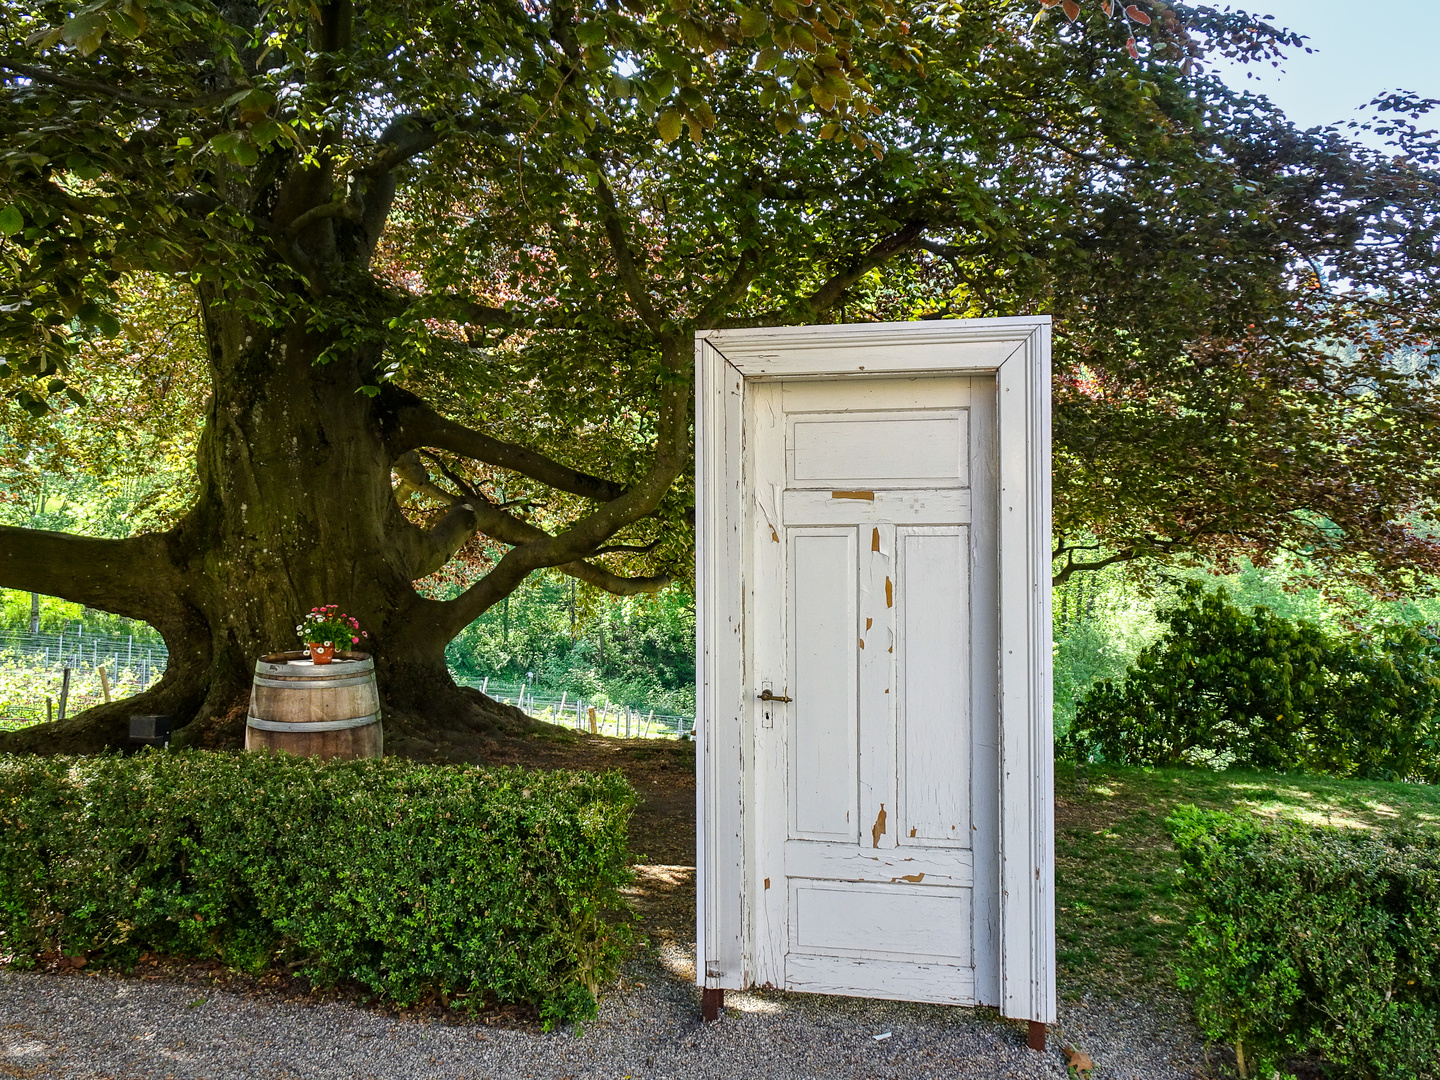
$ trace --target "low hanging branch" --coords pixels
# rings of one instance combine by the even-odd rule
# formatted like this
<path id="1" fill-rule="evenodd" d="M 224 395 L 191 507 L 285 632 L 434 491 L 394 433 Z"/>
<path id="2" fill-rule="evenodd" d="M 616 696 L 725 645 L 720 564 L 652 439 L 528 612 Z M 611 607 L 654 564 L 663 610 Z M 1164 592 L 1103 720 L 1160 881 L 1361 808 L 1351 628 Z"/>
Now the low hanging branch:
<path id="1" fill-rule="evenodd" d="M 599 502 L 608 502 L 625 495 L 625 486 L 566 466 L 534 450 L 495 438 L 445 418 L 414 395 L 394 387 L 386 387 L 385 395 L 392 407 L 397 426 L 390 441 L 398 457 L 408 451 L 427 447 L 447 451 L 496 467 L 512 470 L 555 489 Z"/>
<path id="2" fill-rule="evenodd" d="M 397 461 L 395 471 L 409 489 L 421 492 L 448 504 L 450 508 L 428 532 L 427 560 L 415 566 L 414 577 L 418 579 L 437 571 L 472 537 L 480 532 L 513 547 L 554 540 L 553 535 L 506 512 L 468 484 L 441 462 L 436 461 L 450 480 L 463 490 L 461 495 L 447 492 L 432 481 L 417 455 L 412 453 Z M 621 576 L 584 559 L 554 565 L 556 569 L 614 595 L 627 596 L 659 591 L 671 582 L 669 575 L 647 576 Z M 607 545 L 592 551 L 589 558 L 616 553 L 648 553 L 659 545 L 653 543 L 646 545 Z"/>

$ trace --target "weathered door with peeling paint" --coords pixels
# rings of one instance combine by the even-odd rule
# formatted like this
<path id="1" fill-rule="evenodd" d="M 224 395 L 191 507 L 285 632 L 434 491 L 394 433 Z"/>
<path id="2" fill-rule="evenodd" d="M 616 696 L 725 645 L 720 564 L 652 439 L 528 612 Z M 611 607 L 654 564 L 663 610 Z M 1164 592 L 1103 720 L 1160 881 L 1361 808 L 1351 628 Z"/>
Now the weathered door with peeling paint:
<path id="1" fill-rule="evenodd" d="M 999 902 L 995 399 L 994 377 L 850 377 L 756 381 L 745 401 L 745 666 L 753 683 L 753 850 L 748 861 L 753 981 L 789 989 L 954 1003 L 1000 1003 Z"/>

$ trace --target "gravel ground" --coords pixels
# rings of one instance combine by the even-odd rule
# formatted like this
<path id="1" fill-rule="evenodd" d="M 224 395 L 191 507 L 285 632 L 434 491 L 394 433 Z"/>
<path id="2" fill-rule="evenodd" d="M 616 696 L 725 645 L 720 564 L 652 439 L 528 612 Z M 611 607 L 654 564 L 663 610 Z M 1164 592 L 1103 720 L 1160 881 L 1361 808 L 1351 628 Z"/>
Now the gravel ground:
<path id="1" fill-rule="evenodd" d="M 1000 1020 L 991 1012 L 915 1004 L 765 992 L 729 995 L 722 1023 L 698 1023 L 698 992 L 688 982 L 694 954 L 663 944 L 658 951 L 629 965 L 621 982 L 601 999 L 600 1016 L 579 1034 L 475 1023 L 451 1024 L 395 1016 L 343 1003 L 314 1004 L 108 975 L 0 972 L 0 1076 L 28 1077 L 313 1080 L 504 1078 L 858 1078 L 975 1077 L 990 1080 L 1065 1077 L 1061 1042 L 1075 1043 L 1096 1061 L 1095 1080 L 1194 1080 L 1207 1075 L 1197 1034 L 1181 1001 L 1093 999 L 1064 1003 L 1046 1054 L 1027 1050 L 1023 1026 Z"/>

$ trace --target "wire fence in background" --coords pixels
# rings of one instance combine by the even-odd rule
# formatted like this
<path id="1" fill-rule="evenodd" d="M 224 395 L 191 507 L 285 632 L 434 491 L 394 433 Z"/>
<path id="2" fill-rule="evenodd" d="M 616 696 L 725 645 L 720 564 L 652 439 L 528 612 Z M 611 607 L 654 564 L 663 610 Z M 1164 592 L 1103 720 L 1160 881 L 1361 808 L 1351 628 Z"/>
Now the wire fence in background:
<path id="1" fill-rule="evenodd" d="M 11 728 L 70 715 L 108 699 L 129 697 L 146 690 L 162 676 L 168 664 L 168 651 L 162 643 L 126 636 L 87 634 L 78 623 L 74 631 L 32 633 L 22 629 L 0 629 L 0 725 Z"/>
<path id="2" fill-rule="evenodd" d="M 537 719 L 579 730 L 612 737 L 631 738 L 689 738 L 694 731 L 694 715 L 661 714 L 652 710 L 589 700 L 564 692 L 557 696 L 552 691 L 534 690 L 526 683 L 454 676 L 459 684 L 472 687 L 503 703 L 514 705 Z"/>
<path id="3" fill-rule="evenodd" d="M 149 672 L 147 683 L 161 676 L 168 665 L 168 650 L 163 643 L 143 640 L 137 642 L 132 634 L 122 637 L 88 634 L 82 631 L 53 633 L 31 633 L 27 631 L 0 629 L 0 652 L 12 652 L 25 658 L 63 667 L 94 669 L 107 664 L 112 671 L 124 669 Z"/>
<path id="4" fill-rule="evenodd" d="M 57 718 L 63 696 L 66 715 L 99 703 L 106 689 L 117 699 L 142 692 L 162 676 L 168 664 L 168 649 L 159 642 L 85 633 L 78 625 L 74 632 L 30 633 L 26 630 L 0 629 L 0 721 L 28 723 Z M 524 682 L 455 677 L 459 684 L 471 686 L 544 721 L 612 737 L 645 738 L 687 738 L 694 730 L 694 715 L 664 713 L 535 688 Z"/>

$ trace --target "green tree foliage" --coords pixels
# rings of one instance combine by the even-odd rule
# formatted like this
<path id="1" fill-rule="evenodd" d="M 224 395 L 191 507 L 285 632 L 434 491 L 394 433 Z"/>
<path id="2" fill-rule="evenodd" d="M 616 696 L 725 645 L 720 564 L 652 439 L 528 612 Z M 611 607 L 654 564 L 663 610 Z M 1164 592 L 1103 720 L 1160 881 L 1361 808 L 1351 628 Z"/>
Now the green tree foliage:
<path id="1" fill-rule="evenodd" d="M 70 373 L 83 387 L 84 407 L 61 396 L 62 406 L 41 412 L 20 390 L 0 397 L 0 522 L 114 538 L 171 527 L 196 498 L 194 456 L 205 404 L 202 342 L 193 292 L 181 283 L 157 275 L 132 275 L 116 285 L 117 311 L 124 317 L 114 337 L 86 340 Z"/>
<path id="2" fill-rule="evenodd" d="M 1094 755 L 1119 763 L 1151 765 L 1214 761 L 1274 770 L 1297 769 L 1386 779 L 1440 780 L 1440 650 L 1433 635 L 1401 623 L 1380 623 L 1368 634 L 1330 635 L 1309 621 L 1284 619 L 1263 606 L 1246 613 L 1233 605 L 1223 587 L 1207 594 L 1197 582 L 1188 582 L 1175 604 L 1159 616 L 1166 629 L 1160 641 L 1142 650 L 1120 685 L 1103 679 L 1081 700 L 1066 743 L 1082 761 Z"/>
<path id="3" fill-rule="evenodd" d="M 50 597 L 41 597 L 39 631 L 47 634 L 70 633 L 77 630 L 87 637 L 100 636 L 122 639 L 130 635 L 142 643 L 159 641 L 158 636 L 148 626 Z M 31 594 L 0 589 L 0 630 L 28 630 L 32 609 Z"/>
<path id="4" fill-rule="evenodd" d="M 534 682 L 551 690 L 633 706 L 653 707 L 664 713 L 694 710 L 695 614 L 693 597 L 678 587 L 650 597 L 612 598 L 549 572 L 532 578 L 505 602 L 490 609 L 452 641 L 446 653 L 452 670 L 471 679 L 490 677 L 514 682 L 533 676 Z"/>
<path id="5" fill-rule="evenodd" d="M 159 278 L 191 289 L 200 316 L 196 375 L 206 390 L 191 506 L 165 530 L 107 542 L 19 528 L 0 529 L 0 585 L 49 593 L 152 622 L 169 641 L 173 664 L 144 709 L 214 722 L 237 715 L 254 656 L 287 641 L 298 611 L 337 601 L 371 628 L 392 731 L 420 741 L 437 711 L 485 727 L 484 703 L 456 692 L 443 669 L 446 642 L 547 566 L 619 595 L 650 592 L 689 571 L 692 334 L 723 326 L 1050 312 L 1057 316 L 1057 524 L 1063 575 L 1085 562 L 1081 531 L 1126 554 L 1328 543 L 1338 571 L 1383 546 L 1378 572 L 1396 579 L 1434 553 L 1396 523 L 1427 506 L 1437 480 L 1410 430 L 1438 414 L 1426 368 L 1397 373 L 1385 358 L 1434 329 L 1434 147 L 1401 123 L 1406 160 L 1358 149 L 1333 133 L 1298 133 L 1271 109 L 1178 62 L 1209 47 L 1268 56 L 1294 38 L 1239 14 L 1151 5 L 1139 61 L 1125 48 L 1134 27 L 1099 15 L 1065 24 L 1013 3 L 767 2 L 244 4 L 203 0 L 101 0 L 77 13 L 51 0 L 10 0 L 0 86 L 0 327 L 7 387 L 27 413 L 76 406 L 99 344 L 124 331 L 128 291 Z M 80 748 L 117 736 L 127 705 L 33 737 Z M 454 563 L 459 589 L 441 598 L 415 585 Z M 1418 118 L 1425 104 L 1395 98 L 1382 114 Z"/>

